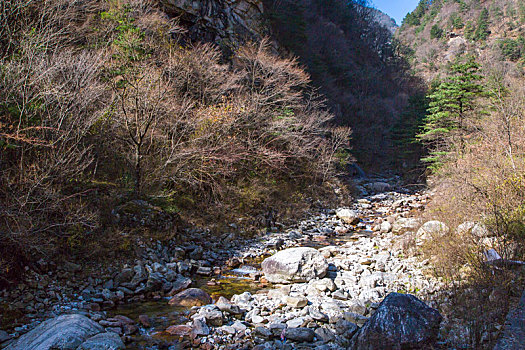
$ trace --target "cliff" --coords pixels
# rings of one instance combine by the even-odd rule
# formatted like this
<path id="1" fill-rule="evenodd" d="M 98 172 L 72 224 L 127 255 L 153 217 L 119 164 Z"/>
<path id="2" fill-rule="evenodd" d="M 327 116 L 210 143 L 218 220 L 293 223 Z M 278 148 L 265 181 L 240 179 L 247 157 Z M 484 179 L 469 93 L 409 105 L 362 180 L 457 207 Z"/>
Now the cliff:
<path id="1" fill-rule="evenodd" d="M 215 0 L 203 0 L 199 1 L 183 0 L 163 0 L 163 4 L 168 15 L 179 18 L 181 23 L 188 29 L 190 37 L 192 41 L 199 41 L 214 42 L 221 45 L 230 46 L 236 46 L 247 39 L 257 39 L 267 33 L 262 22 L 264 11 L 262 1 L 256 0 L 227 0 L 223 1 Z"/>

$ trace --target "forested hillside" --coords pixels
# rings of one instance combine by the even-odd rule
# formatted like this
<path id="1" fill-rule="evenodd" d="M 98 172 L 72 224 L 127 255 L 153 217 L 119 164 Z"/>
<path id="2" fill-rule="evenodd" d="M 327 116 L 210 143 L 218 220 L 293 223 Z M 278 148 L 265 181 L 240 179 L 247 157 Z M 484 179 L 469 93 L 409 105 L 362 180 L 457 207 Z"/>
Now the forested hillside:
<path id="1" fill-rule="evenodd" d="M 280 58 L 273 53 L 267 40 L 251 42 L 248 34 L 236 45 L 227 46 L 234 56 L 226 60 L 220 46 L 192 37 L 196 32 L 183 25 L 185 18 L 167 16 L 161 4 L 155 1 L 39 1 L 19 0 L 2 4 L 1 31 L 0 141 L 1 153 L 0 222 L 2 234 L 1 284 L 11 283 L 26 263 L 54 254 L 84 254 L 86 247 L 90 253 L 126 246 L 120 224 L 112 225 L 115 209 L 131 200 L 145 199 L 171 215 L 203 220 L 213 205 L 213 224 L 228 222 L 237 213 L 261 215 L 280 208 L 278 203 L 304 202 L 310 191 L 318 190 L 344 166 L 348 159 L 349 128 L 333 127 L 333 117 L 323 106 L 322 99 L 309 87 L 310 77 L 294 60 Z M 149 210 L 147 205 L 132 210 Z"/>
<path id="2" fill-rule="evenodd" d="M 255 228 L 291 213 L 290 204 L 306 208 L 319 193 L 328 193 L 326 184 L 342 173 L 353 156 L 371 170 L 387 169 L 392 163 L 391 126 L 415 84 L 391 40 L 391 32 L 373 20 L 376 13 L 360 4 L 341 1 L 275 2 L 240 2 L 229 5 L 205 0 L 196 7 L 181 1 L 162 3 L 155 1 L 41 1 L 19 0 L 2 4 L 1 145 L 2 180 L 0 213 L 4 236 L 1 250 L 14 252 L 1 267 L 15 277 L 25 261 L 60 252 L 75 255 L 91 245 L 90 252 L 124 244 L 118 226 L 113 226 L 115 210 L 131 200 L 144 199 L 175 216 L 219 226 L 247 213 L 259 219 L 245 226 Z M 13 281 L 7 276 L 2 283 Z"/>
<path id="3" fill-rule="evenodd" d="M 403 118 L 396 128 L 396 134 L 406 141 L 413 140 L 402 146 L 409 150 L 415 145 L 423 147 L 421 162 L 425 165 L 435 197 L 426 212 L 427 217 L 439 220 L 449 227 L 458 227 L 449 234 L 437 234 L 426 246 L 427 255 L 437 266 L 440 274 L 458 282 L 457 285 L 469 286 L 464 298 L 474 298 L 473 302 L 462 301 L 460 309 L 472 321 L 471 347 L 482 347 L 483 330 L 489 327 L 481 314 L 498 309 L 474 306 L 520 295 L 524 285 L 523 274 L 516 271 L 511 265 L 507 265 L 496 275 L 487 268 L 487 249 L 493 249 L 502 257 L 502 261 L 524 261 L 525 219 L 524 203 L 525 197 L 525 126 L 524 122 L 525 106 L 525 4 L 521 1 L 438 0 L 430 1 L 422 0 L 414 11 L 406 16 L 395 37 L 410 48 L 405 54 L 415 74 L 423 76 L 427 83 L 426 92 L 412 98 Z M 499 286 L 506 286 L 498 291 L 504 296 L 498 298 L 494 296 Z"/>
<path id="4" fill-rule="evenodd" d="M 400 53 L 405 49 L 392 39 L 391 27 L 387 28 L 377 21 L 377 11 L 366 7 L 367 1 L 346 2 L 337 0 L 323 1 L 311 0 L 299 1 L 267 1 L 267 10 L 273 32 L 280 45 L 297 57 L 311 75 L 313 83 L 326 96 L 327 101 L 339 124 L 352 127 L 353 132 L 352 141 L 353 153 L 361 165 L 373 171 L 386 170 L 397 164 L 393 161 L 393 156 L 397 151 L 392 139 L 391 127 L 397 120 L 407 101 L 408 97 L 420 88 L 418 79 L 410 73 L 410 69 Z"/>

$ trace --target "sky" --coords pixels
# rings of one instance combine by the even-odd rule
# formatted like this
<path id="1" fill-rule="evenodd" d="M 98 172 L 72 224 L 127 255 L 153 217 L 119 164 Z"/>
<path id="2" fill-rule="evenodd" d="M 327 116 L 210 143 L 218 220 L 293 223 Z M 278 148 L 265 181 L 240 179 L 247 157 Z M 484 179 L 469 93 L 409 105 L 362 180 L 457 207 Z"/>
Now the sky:
<path id="1" fill-rule="evenodd" d="M 395 19 L 399 26 L 407 13 L 413 11 L 417 6 L 420 0 L 371 0 L 371 3 L 375 6 L 372 6 L 376 8 L 387 14 Z"/>

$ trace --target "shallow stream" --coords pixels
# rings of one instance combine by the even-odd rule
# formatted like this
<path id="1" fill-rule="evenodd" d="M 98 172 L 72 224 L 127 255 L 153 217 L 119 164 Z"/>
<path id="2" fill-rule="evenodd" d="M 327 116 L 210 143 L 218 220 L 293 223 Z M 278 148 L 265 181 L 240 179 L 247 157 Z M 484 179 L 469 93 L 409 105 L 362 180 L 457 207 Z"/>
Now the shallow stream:
<path id="1" fill-rule="evenodd" d="M 184 324 L 189 321 L 190 309 L 185 307 L 175 307 L 168 304 L 169 298 L 160 298 L 158 299 L 122 304 L 109 311 L 109 316 L 120 315 L 126 316 L 135 321 L 139 320 L 139 316 L 146 315 L 150 323 L 150 327 L 140 326 L 139 332 L 132 336 L 133 342 L 127 346 L 127 349 L 163 349 L 162 343 L 174 343 L 180 337 L 170 335 L 164 331 L 170 326 Z M 245 264 L 236 268 L 223 270 L 221 276 L 205 276 L 193 275 L 191 287 L 203 289 L 215 300 L 222 296 L 230 300 L 233 295 L 246 292 L 255 293 L 272 287 L 270 283 L 257 281 L 253 277 L 261 273 L 261 263 L 266 256 L 260 256 L 254 259 L 245 260 Z M 324 236 L 313 236 L 300 241 L 297 245 L 318 248 L 336 245 L 344 245 L 348 242 L 357 240 L 363 236 L 370 236 L 374 232 L 367 230 L 351 231 L 345 234 L 330 237 Z"/>

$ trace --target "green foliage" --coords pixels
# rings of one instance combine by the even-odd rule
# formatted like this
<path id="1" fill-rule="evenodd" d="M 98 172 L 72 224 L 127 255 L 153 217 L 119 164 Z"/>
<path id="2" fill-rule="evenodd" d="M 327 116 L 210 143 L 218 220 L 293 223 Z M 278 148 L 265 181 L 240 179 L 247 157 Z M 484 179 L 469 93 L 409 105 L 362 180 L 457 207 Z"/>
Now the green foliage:
<path id="1" fill-rule="evenodd" d="M 464 23 L 462 18 L 457 12 L 453 12 L 455 13 L 452 13 L 449 19 L 450 26 L 454 29 L 460 29 L 464 27 Z"/>
<path id="2" fill-rule="evenodd" d="M 416 137 L 430 148 L 430 157 L 421 160 L 430 163 L 431 167 L 439 167 L 443 158 L 448 152 L 448 141 L 453 131 L 464 131 L 467 112 L 473 110 L 475 99 L 483 94 L 483 86 L 479 83 L 482 77 L 479 74 L 480 65 L 471 57 L 463 63 L 459 62 L 451 66 L 450 71 L 450 77 L 439 83 L 428 95 L 429 103 L 428 113 L 423 120 L 421 131 Z"/>
<path id="3" fill-rule="evenodd" d="M 459 0 L 458 3 L 459 1 L 461 11 L 464 13 L 468 12 L 470 9 L 470 5 L 464 2 L 466 1 L 463 0 Z"/>
<path id="4" fill-rule="evenodd" d="M 421 24 L 421 20 L 422 18 L 426 13 L 433 1 L 429 0 L 420 0 L 419 4 L 413 12 L 407 14 L 405 18 L 403 19 L 402 24 L 405 25 L 405 24 L 409 26 L 417 26 Z"/>
<path id="5" fill-rule="evenodd" d="M 493 18 L 497 20 L 501 20 L 501 19 L 504 15 L 504 14 L 501 8 L 498 6 L 494 4 L 490 6 L 490 13 L 491 13 Z"/>
<path id="6" fill-rule="evenodd" d="M 517 15 L 517 11 L 516 10 L 512 4 L 508 4 L 506 8 L 505 15 L 510 18 L 514 19 Z"/>
<path id="7" fill-rule="evenodd" d="M 509 60 L 513 61 L 517 61 L 524 56 L 525 51 L 525 47 L 523 37 L 519 37 L 521 39 L 515 40 L 509 38 L 500 40 L 499 42 L 499 46 L 504 57 Z"/>
<path id="8" fill-rule="evenodd" d="M 481 12 L 478 18 L 477 23 L 476 29 L 474 35 L 474 39 L 478 41 L 482 41 L 486 40 L 490 33 L 489 26 L 490 20 L 489 16 L 489 12 L 485 7 Z"/>
<path id="9" fill-rule="evenodd" d="M 464 35 L 467 40 L 473 41 L 474 39 L 475 27 L 472 21 L 467 21 L 464 31 Z"/>
<path id="10" fill-rule="evenodd" d="M 393 127 L 392 132 L 393 141 L 397 151 L 396 154 L 402 159 L 406 159 L 410 157 L 414 154 L 420 152 L 420 146 L 416 138 L 420 127 L 427 113 L 429 99 L 423 94 L 411 96 L 405 109 Z"/>
<path id="11" fill-rule="evenodd" d="M 117 24 L 115 30 L 117 34 L 116 38 L 112 41 L 118 53 L 114 55 L 118 58 L 128 61 L 139 61 L 148 57 L 144 44 L 144 38 L 145 36 L 141 29 L 134 24 L 135 20 L 132 16 L 130 6 L 125 5 L 101 13 L 101 19 L 107 21 L 113 22 Z"/>
<path id="12" fill-rule="evenodd" d="M 521 0 L 519 3 L 519 9 L 518 7 L 519 13 L 519 17 L 520 21 L 522 24 L 525 23 L 525 2 L 524 4 Z"/>
<path id="13" fill-rule="evenodd" d="M 443 29 L 439 27 L 440 26 L 436 24 L 434 25 L 433 25 L 430 31 L 430 35 L 431 39 L 440 39 L 443 35 Z"/>

